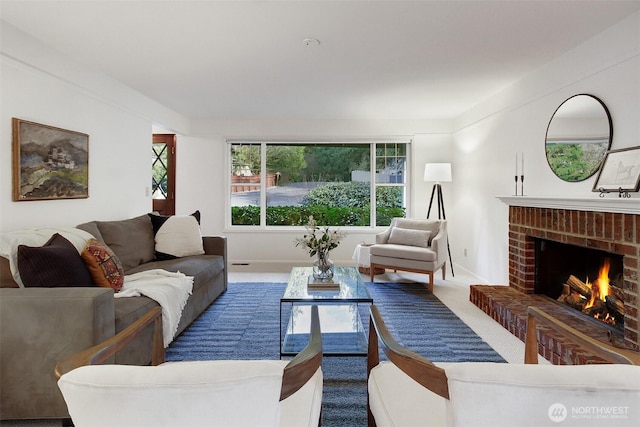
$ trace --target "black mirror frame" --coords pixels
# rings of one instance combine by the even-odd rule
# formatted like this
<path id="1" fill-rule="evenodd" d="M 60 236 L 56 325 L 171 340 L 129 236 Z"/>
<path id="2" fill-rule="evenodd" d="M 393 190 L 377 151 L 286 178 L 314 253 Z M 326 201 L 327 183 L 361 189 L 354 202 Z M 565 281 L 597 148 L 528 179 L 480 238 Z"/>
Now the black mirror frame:
<path id="1" fill-rule="evenodd" d="M 572 96 L 564 100 L 556 109 L 552 115 L 548 123 L 545 135 L 545 157 L 550 169 L 557 177 L 566 182 L 582 182 L 592 177 L 601 169 L 606 153 L 611 149 L 613 138 L 613 126 L 610 112 L 606 105 L 601 99 L 594 95 L 586 93 L 581 93 Z M 549 129 L 554 118 L 559 109 L 572 99 L 579 96 L 587 96 L 597 101 L 602 106 L 607 118 L 609 129 L 609 136 L 607 149 L 603 155 L 598 167 L 594 169 L 590 175 L 575 181 L 565 179 L 558 175 L 550 163 L 547 151 L 547 145 Z"/>

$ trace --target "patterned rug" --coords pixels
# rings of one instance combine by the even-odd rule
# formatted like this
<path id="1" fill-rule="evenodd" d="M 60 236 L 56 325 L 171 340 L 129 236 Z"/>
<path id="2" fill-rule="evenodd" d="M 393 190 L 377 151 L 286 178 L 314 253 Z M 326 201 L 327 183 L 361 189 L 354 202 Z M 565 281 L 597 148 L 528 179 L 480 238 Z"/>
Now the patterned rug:
<path id="1" fill-rule="evenodd" d="M 282 283 L 253 283 L 229 283 L 228 291 L 221 296 L 188 328 L 171 344 L 166 353 L 166 361 L 236 359 L 279 359 L 280 299 L 287 284 Z M 390 330 L 396 339 L 414 351 L 435 362 L 487 361 L 505 362 L 498 354 L 421 284 L 368 283 L 367 287 Z M 323 403 L 323 426 L 350 427 L 366 426 L 366 357 L 348 357 L 328 356 L 323 359 L 324 386 Z M 362 310 L 364 327 L 368 330 L 367 310 Z"/>

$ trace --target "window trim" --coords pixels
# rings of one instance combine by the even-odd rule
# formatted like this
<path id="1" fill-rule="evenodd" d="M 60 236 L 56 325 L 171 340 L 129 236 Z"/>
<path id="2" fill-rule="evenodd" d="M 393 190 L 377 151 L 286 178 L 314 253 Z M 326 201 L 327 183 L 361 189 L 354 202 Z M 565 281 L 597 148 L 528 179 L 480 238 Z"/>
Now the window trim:
<path id="1" fill-rule="evenodd" d="M 304 226 L 278 226 L 266 224 L 266 212 L 267 198 L 265 186 L 267 176 L 266 163 L 267 153 L 266 146 L 275 144 L 284 145 L 333 145 L 337 144 L 354 145 L 368 144 L 370 148 L 370 179 L 371 191 L 370 216 L 372 220 L 368 226 L 340 226 L 341 229 L 359 231 L 371 230 L 382 227 L 376 226 L 376 193 L 375 188 L 386 186 L 399 186 L 404 188 L 405 206 L 405 212 L 411 212 L 411 190 L 412 164 L 411 160 L 413 139 L 406 137 L 375 138 L 336 140 L 325 139 L 319 140 L 298 140 L 249 138 L 245 139 L 227 139 L 225 152 L 226 162 L 226 180 L 225 219 L 226 229 L 233 232 L 282 231 L 300 230 Z M 260 145 L 261 166 L 260 171 L 260 225 L 232 225 L 231 204 L 231 177 L 233 172 L 231 148 L 233 144 Z M 402 185 L 395 185 L 388 183 L 376 184 L 376 149 L 378 144 L 406 144 L 406 176 Z"/>

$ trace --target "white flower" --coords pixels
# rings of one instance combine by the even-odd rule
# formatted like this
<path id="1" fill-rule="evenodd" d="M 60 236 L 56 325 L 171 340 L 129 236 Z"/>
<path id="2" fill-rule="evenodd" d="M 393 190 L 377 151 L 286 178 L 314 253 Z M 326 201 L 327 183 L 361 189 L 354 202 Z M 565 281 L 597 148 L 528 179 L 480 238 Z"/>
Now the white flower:
<path id="1" fill-rule="evenodd" d="M 305 226 L 307 233 L 295 239 L 296 246 L 303 246 L 303 249 L 307 250 L 311 257 L 319 253 L 321 257 L 325 257 L 329 251 L 333 250 L 339 245 L 340 241 L 346 234 L 338 230 L 332 230 L 328 227 L 319 227 L 313 216 L 310 216 L 308 222 Z"/>

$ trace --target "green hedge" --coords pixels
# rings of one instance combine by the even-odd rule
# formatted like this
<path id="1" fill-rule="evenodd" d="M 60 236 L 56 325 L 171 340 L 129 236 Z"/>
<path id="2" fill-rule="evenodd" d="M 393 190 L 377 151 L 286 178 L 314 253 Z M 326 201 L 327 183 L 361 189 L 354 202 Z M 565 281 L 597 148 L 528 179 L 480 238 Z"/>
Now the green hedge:
<path id="1" fill-rule="evenodd" d="M 362 207 L 340 207 L 317 205 L 307 206 L 282 206 L 266 207 L 267 226 L 304 226 L 308 221 L 308 216 L 313 216 L 320 226 L 368 226 L 370 222 L 370 211 L 368 206 Z M 256 206 L 232 206 L 232 225 L 260 225 L 260 208 Z M 377 209 L 376 225 L 381 226 L 389 225 L 393 217 L 405 217 L 405 208 L 397 207 L 381 207 Z"/>

